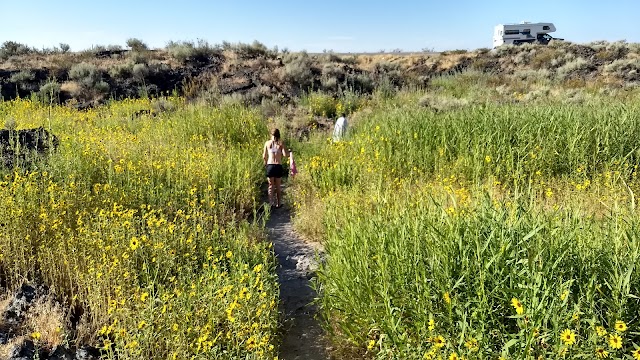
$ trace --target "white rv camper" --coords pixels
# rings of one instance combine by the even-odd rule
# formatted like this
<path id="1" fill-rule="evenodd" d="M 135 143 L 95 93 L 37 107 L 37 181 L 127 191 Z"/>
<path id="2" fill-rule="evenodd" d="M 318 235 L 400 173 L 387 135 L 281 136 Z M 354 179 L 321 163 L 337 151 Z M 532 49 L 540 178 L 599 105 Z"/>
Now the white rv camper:
<path id="1" fill-rule="evenodd" d="M 547 33 L 557 31 L 553 23 L 535 23 L 523 22 L 519 24 L 513 24 L 497 25 L 494 30 L 493 45 L 494 48 L 505 44 L 513 44 L 534 43 L 547 44 L 554 38 Z"/>

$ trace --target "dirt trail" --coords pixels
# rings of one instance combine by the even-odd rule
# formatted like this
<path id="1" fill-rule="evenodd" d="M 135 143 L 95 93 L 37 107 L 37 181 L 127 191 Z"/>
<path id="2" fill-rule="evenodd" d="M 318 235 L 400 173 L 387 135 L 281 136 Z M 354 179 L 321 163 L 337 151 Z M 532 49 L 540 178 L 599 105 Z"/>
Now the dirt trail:
<path id="1" fill-rule="evenodd" d="M 273 208 L 267 226 L 270 238 L 274 245 L 274 249 L 278 259 L 279 265 L 277 273 L 279 278 L 280 287 L 281 309 L 284 316 L 283 336 L 279 358 L 285 360 L 322 360 L 329 359 L 327 347 L 323 331 L 315 318 L 316 308 L 312 303 L 317 293 L 311 288 L 309 279 L 317 268 L 316 255 L 322 251 L 320 244 L 312 244 L 305 242 L 297 236 L 292 227 L 289 208 L 284 207 L 277 209 Z"/>

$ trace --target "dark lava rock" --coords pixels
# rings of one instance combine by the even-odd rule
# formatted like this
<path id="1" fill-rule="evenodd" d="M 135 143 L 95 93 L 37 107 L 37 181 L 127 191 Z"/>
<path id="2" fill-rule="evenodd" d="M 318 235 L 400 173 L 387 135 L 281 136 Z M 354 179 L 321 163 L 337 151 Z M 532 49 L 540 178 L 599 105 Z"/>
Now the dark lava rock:
<path id="1" fill-rule="evenodd" d="M 59 144 L 58 138 L 43 127 L 38 128 L 17 130 L 0 130 L 0 159 L 6 168 L 12 168 L 17 159 L 25 163 L 31 158 L 27 155 L 34 153 L 40 155 L 46 155 L 51 150 L 56 150 Z"/>
<path id="2" fill-rule="evenodd" d="M 76 353 L 75 359 L 78 360 L 98 360 L 100 357 L 100 352 L 97 348 L 93 347 L 86 346 L 79 348 Z"/>
<path id="3" fill-rule="evenodd" d="M 8 360 L 33 360 L 36 356 L 36 348 L 34 343 L 30 340 L 25 340 L 20 347 L 16 347 Z"/>
<path id="4" fill-rule="evenodd" d="M 62 346 L 57 346 L 49 355 L 47 359 L 50 360 L 74 360 L 76 357 L 74 353 L 74 352 L 67 348 Z"/>
<path id="5" fill-rule="evenodd" d="M 9 341 L 10 337 L 9 333 L 4 330 L 0 330 L 0 345 L 5 345 Z"/>
<path id="6" fill-rule="evenodd" d="M 6 325 L 10 327 L 17 327 L 23 320 L 26 313 L 31 306 L 37 294 L 36 288 L 28 284 L 23 284 L 19 290 L 12 299 L 3 316 Z"/>

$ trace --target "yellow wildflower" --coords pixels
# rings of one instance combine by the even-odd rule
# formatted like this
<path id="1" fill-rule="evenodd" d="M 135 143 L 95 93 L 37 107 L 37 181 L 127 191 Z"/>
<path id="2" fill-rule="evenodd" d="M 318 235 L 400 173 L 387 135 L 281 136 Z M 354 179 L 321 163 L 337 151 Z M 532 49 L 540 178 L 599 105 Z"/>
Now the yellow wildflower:
<path id="1" fill-rule="evenodd" d="M 138 241 L 137 237 L 132 237 L 130 241 L 130 248 L 133 252 L 134 251 L 139 247 L 139 239 Z"/>
<path id="2" fill-rule="evenodd" d="M 575 343 L 576 337 L 574 333 L 569 329 L 565 329 L 561 334 L 560 338 L 564 343 L 565 344 L 569 346 L 573 345 Z"/>
<path id="3" fill-rule="evenodd" d="M 596 357 L 601 359 L 606 358 L 608 358 L 609 354 L 606 350 L 602 348 L 597 348 L 595 352 Z"/>
<path id="4" fill-rule="evenodd" d="M 436 348 L 440 348 L 444 347 L 446 343 L 444 337 L 440 335 L 432 339 L 432 342 Z"/>
<path id="5" fill-rule="evenodd" d="M 618 349 L 622 348 L 622 340 L 620 336 L 618 335 L 610 335 L 608 341 L 610 348 L 614 349 Z"/>
<path id="6" fill-rule="evenodd" d="M 566 289 L 565 292 L 564 290 L 560 296 L 560 300 L 563 301 L 568 297 L 569 293 L 568 289 L 567 291 Z"/>
<path id="7" fill-rule="evenodd" d="M 514 297 L 511 301 L 512 306 L 515 308 L 517 314 L 520 315 L 524 313 L 524 309 L 522 304 L 518 299 Z"/>
<path id="8" fill-rule="evenodd" d="M 617 320 L 615 324 L 615 329 L 619 332 L 624 332 L 627 330 L 627 326 L 623 321 Z"/>
<path id="9" fill-rule="evenodd" d="M 367 347 L 368 350 L 372 350 L 374 348 L 375 344 L 375 340 L 369 340 Z"/>
<path id="10" fill-rule="evenodd" d="M 443 295 L 443 298 L 446 303 L 449 304 L 451 303 L 451 300 L 449 292 L 445 292 Z"/>

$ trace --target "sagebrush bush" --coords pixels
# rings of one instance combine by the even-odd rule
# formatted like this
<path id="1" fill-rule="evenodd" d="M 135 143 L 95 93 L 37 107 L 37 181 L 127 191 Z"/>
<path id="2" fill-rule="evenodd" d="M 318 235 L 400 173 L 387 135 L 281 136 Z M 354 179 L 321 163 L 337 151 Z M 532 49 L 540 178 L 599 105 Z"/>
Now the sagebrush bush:
<path id="1" fill-rule="evenodd" d="M 35 52 L 35 50 L 31 48 L 24 44 L 19 43 L 12 41 L 5 41 L 0 48 L 0 59 L 7 59 L 12 56 L 17 56 L 24 55 Z"/>
<path id="2" fill-rule="evenodd" d="M 470 103 L 469 99 L 463 98 L 462 99 L 449 96 L 435 95 L 431 94 L 427 94 L 419 99 L 418 104 L 425 107 L 435 109 L 439 111 L 444 111 L 462 108 L 468 106 Z"/>
<path id="3" fill-rule="evenodd" d="M 592 64 L 587 60 L 581 57 L 566 63 L 557 69 L 556 72 L 557 77 L 561 80 L 565 80 L 572 77 L 581 77 L 592 68 Z"/>
<path id="4" fill-rule="evenodd" d="M 126 62 L 122 63 L 118 63 L 113 66 L 109 68 L 108 73 L 111 78 L 122 79 L 130 78 L 132 76 L 132 72 L 134 64 L 133 62 Z"/>
<path id="5" fill-rule="evenodd" d="M 137 64 L 148 64 L 149 60 L 149 55 L 145 52 L 135 51 L 131 51 L 127 56 L 132 63 Z"/>
<path id="6" fill-rule="evenodd" d="M 311 68 L 313 64 L 312 60 L 306 52 L 296 53 L 286 54 L 283 60 L 285 64 L 285 74 L 286 80 L 290 81 L 294 87 L 304 90 L 310 90 L 313 85 L 314 77 Z"/>
<path id="7" fill-rule="evenodd" d="M 604 72 L 615 76 L 623 80 L 628 81 L 640 81 L 640 58 L 634 59 L 620 59 L 613 62 L 609 64 L 604 67 Z"/>
<path id="8" fill-rule="evenodd" d="M 516 71 L 510 76 L 513 78 L 521 81 L 534 82 L 542 82 L 548 80 L 552 77 L 552 72 L 547 69 L 541 69 L 537 70 L 531 69 L 521 69 Z"/>
<path id="9" fill-rule="evenodd" d="M 177 42 L 171 41 L 166 45 L 166 49 L 173 58 L 184 64 L 190 62 L 208 62 L 211 57 L 220 55 L 221 49 L 218 47 L 210 45 L 207 41 L 199 40 L 195 43 L 190 41 L 179 41 Z"/>
<path id="10" fill-rule="evenodd" d="M 223 48 L 227 48 L 235 52 L 240 58 L 247 59 L 251 59 L 265 56 L 270 57 L 274 54 L 265 45 L 260 42 L 256 40 L 250 44 L 245 43 L 229 44 L 223 44 Z"/>
<path id="11" fill-rule="evenodd" d="M 110 44 L 106 46 L 106 50 L 109 51 L 120 51 L 122 50 L 122 46 L 117 44 Z"/>
<path id="12" fill-rule="evenodd" d="M 552 62 L 558 55 L 557 50 L 549 47 L 542 48 L 544 49 L 539 49 L 533 54 L 530 62 L 531 66 L 535 69 L 542 69 L 551 67 Z"/>
<path id="13" fill-rule="evenodd" d="M 148 75 L 149 75 L 150 71 L 149 67 L 145 64 L 135 64 L 132 69 L 132 73 L 133 77 L 140 81 L 144 80 Z"/>
<path id="14" fill-rule="evenodd" d="M 100 80 L 101 75 L 96 65 L 90 63 L 82 62 L 71 67 L 69 73 L 69 77 L 73 80 L 80 81 L 85 80 L 94 82 Z"/>
<path id="15" fill-rule="evenodd" d="M 323 77 L 332 78 L 344 78 L 345 73 L 343 68 L 338 65 L 339 64 L 333 63 L 325 63 L 322 67 L 322 75 Z"/>
<path id="16" fill-rule="evenodd" d="M 30 70 L 23 70 L 18 72 L 12 75 L 11 74 L 10 81 L 19 85 L 24 84 L 22 83 L 33 81 L 35 78 L 35 74 Z"/>
<path id="17" fill-rule="evenodd" d="M 109 90 L 109 84 L 102 80 L 102 72 L 93 64 L 83 62 L 72 66 L 69 72 L 69 78 L 75 81 L 80 85 L 82 92 L 76 95 L 81 97 L 84 100 L 88 100 L 96 96 L 106 94 Z"/>
<path id="18" fill-rule="evenodd" d="M 337 78 L 335 77 L 324 77 L 324 75 L 321 79 L 321 84 L 322 90 L 327 91 L 337 91 L 339 86 L 339 82 Z"/>
<path id="19" fill-rule="evenodd" d="M 365 73 L 361 73 L 357 74 L 348 74 L 346 78 L 346 89 L 359 93 L 364 94 L 372 93 L 375 88 L 375 83 L 369 74 Z"/>
<path id="20" fill-rule="evenodd" d="M 386 81 L 390 82 L 393 86 L 398 86 L 402 85 L 403 81 L 402 69 L 398 63 L 395 63 L 386 61 L 382 61 L 375 64 L 372 73 L 374 80 L 380 84 Z"/>

